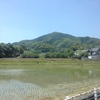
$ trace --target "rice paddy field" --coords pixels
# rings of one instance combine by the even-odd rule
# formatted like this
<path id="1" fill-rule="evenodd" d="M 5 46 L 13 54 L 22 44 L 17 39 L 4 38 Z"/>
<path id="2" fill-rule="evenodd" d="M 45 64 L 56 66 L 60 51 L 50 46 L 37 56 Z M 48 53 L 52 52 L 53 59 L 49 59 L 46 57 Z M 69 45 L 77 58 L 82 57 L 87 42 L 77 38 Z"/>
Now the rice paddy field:
<path id="1" fill-rule="evenodd" d="M 100 87 L 100 62 L 98 61 L 79 60 L 71 59 L 18 59 L 16 58 L 12 59 L 8 58 L 10 59 L 0 59 L 0 100 L 64 100 L 65 96 L 70 96 L 76 94 L 81 93 L 88 90 L 92 89 L 95 87 Z"/>

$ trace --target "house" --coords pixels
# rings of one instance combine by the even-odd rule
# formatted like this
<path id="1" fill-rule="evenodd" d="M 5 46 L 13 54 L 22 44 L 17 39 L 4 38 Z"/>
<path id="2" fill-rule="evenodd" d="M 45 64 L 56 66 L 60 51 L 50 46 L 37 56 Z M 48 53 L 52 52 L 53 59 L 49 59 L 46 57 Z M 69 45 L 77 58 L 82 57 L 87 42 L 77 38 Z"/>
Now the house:
<path id="1" fill-rule="evenodd" d="M 76 50 L 74 53 L 75 56 L 79 56 L 81 52 L 81 50 Z"/>
<path id="2" fill-rule="evenodd" d="M 89 50 L 76 50 L 74 53 L 75 56 L 79 56 L 83 53 L 85 53 Z"/>
<path id="3" fill-rule="evenodd" d="M 76 50 L 74 53 L 74 57 L 82 60 L 86 59 L 88 55 L 88 50 Z"/>
<path id="4" fill-rule="evenodd" d="M 100 56 L 100 48 L 92 48 L 88 50 L 88 59 L 99 60 Z"/>

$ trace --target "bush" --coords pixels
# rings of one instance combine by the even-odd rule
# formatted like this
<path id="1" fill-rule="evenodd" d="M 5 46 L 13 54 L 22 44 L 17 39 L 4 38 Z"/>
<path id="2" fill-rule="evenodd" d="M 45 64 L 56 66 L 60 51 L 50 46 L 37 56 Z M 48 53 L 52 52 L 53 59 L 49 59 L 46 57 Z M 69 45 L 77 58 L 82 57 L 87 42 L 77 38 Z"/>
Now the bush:
<path id="1" fill-rule="evenodd" d="M 68 55 L 65 53 L 53 52 L 55 53 L 47 53 L 45 54 L 45 58 L 68 58 Z"/>
<path id="2" fill-rule="evenodd" d="M 31 53 L 33 52 L 25 51 L 24 53 L 19 56 L 22 58 L 39 58 L 39 55 L 37 54 Z"/>

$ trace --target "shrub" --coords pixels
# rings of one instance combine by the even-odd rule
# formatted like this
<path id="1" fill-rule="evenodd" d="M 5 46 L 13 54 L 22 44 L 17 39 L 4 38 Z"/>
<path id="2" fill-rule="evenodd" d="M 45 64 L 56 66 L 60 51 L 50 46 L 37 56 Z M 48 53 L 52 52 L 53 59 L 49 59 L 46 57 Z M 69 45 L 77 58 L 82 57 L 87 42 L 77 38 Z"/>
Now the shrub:
<path id="1" fill-rule="evenodd" d="M 39 55 L 37 54 L 35 54 L 29 51 L 25 51 L 24 53 L 19 56 L 22 58 L 39 58 Z"/>

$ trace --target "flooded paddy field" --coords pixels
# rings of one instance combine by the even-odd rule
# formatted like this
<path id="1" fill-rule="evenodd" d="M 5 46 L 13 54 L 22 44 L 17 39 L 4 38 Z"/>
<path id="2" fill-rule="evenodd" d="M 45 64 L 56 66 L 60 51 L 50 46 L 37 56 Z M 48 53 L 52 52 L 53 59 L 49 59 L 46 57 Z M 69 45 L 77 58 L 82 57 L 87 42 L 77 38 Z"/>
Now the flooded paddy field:
<path id="1" fill-rule="evenodd" d="M 67 95 L 73 94 L 77 91 L 78 93 L 86 90 L 91 89 L 95 87 L 99 87 L 100 85 L 100 62 L 92 61 L 83 61 L 77 60 L 59 59 L 0 59 L 0 100 L 56 100 L 54 99 L 62 100 Z"/>

